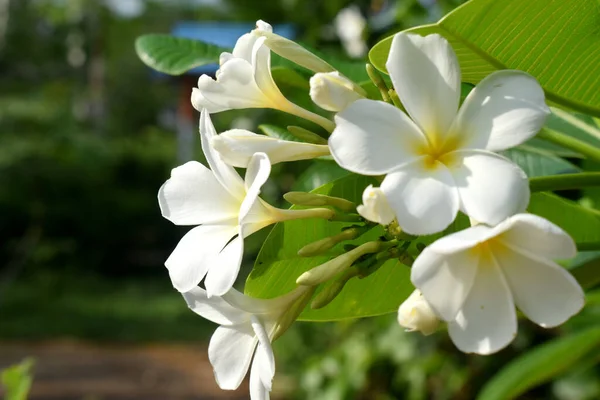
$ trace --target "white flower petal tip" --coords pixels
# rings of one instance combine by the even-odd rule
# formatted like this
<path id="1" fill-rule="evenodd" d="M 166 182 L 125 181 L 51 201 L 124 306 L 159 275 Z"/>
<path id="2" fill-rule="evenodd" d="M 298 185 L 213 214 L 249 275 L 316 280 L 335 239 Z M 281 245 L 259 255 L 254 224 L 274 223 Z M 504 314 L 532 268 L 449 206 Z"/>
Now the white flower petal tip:
<path id="1" fill-rule="evenodd" d="M 324 73 L 316 73 L 310 80 L 310 96 L 314 103 L 326 110 L 334 112 L 338 112 L 344 109 L 351 103 L 365 97 L 355 90 L 355 84 L 335 70 L 334 72 Z"/>
<path id="2" fill-rule="evenodd" d="M 388 202 L 383 192 L 380 188 L 375 188 L 370 184 L 364 191 L 362 196 L 363 204 L 357 207 L 357 211 L 361 216 L 370 221 L 383 225 L 388 225 L 395 219 L 395 215 Z"/>
<path id="3" fill-rule="evenodd" d="M 409 331 L 418 331 L 427 336 L 435 332 L 439 324 L 439 319 L 429 305 L 419 290 L 415 290 L 400 306 L 398 312 L 398 323 Z"/>
<path id="4" fill-rule="evenodd" d="M 523 142 L 540 130 L 548 113 L 542 88 L 530 75 L 516 71 L 498 71 L 485 79 L 472 91 L 459 111 L 460 83 L 461 76 L 456 55 L 447 40 L 436 34 L 423 37 L 414 34 L 400 33 L 394 36 L 386 65 L 395 88 L 410 117 L 390 104 L 364 99 L 356 100 L 335 116 L 336 127 L 329 139 L 330 150 L 335 161 L 343 168 L 362 175 L 386 175 L 381 187 L 403 230 L 412 234 L 432 234 L 443 230 L 452 222 L 460 210 L 481 223 L 492 225 L 526 209 L 530 194 L 526 175 L 516 164 L 491 152 L 509 148 Z"/>
<path id="5" fill-rule="evenodd" d="M 283 140 L 239 129 L 232 129 L 212 138 L 211 144 L 219 153 L 222 159 L 230 165 L 237 167 L 246 168 L 252 156 L 258 152 L 264 153 L 269 157 L 271 165 L 276 163 L 310 159 L 329 155 L 330 151 L 328 145 L 321 145 Z"/>
<path id="6" fill-rule="evenodd" d="M 584 293 L 577 281 L 564 269 L 551 260 L 555 258 L 570 258 L 576 253 L 575 243 L 563 230 L 543 218 L 529 214 L 517 214 L 495 226 L 477 225 L 441 238 L 425 249 L 414 262 L 411 272 L 411 281 L 421 292 L 435 313 L 448 323 L 450 336 L 459 349 L 468 353 L 491 354 L 507 346 L 513 339 L 517 331 L 515 305 L 532 321 L 545 328 L 558 326 L 580 311 L 584 304 Z"/>

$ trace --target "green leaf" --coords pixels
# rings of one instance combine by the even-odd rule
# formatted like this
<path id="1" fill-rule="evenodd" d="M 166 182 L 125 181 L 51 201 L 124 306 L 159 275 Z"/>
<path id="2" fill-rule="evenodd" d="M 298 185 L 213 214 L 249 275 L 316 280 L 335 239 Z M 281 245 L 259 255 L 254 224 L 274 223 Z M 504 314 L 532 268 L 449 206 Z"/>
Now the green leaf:
<path id="1" fill-rule="evenodd" d="M 598 37 L 598 26 L 600 19 L 600 6 L 597 0 L 471 0 L 447 15 L 436 24 L 412 28 L 406 31 L 423 35 L 438 33 L 445 37 L 452 45 L 460 62 L 463 81 L 475 84 L 494 71 L 500 69 L 516 69 L 525 71 L 536 77 L 544 88 L 548 99 L 557 104 L 600 117 L 600 92 L 597 88 L 597 78 L 600 74 L 600 41 Z M 373 65 L 384 72 L 392 38 L 388 37 L 376 45 L 370 50 L 369 57 Z"/>
<path id="2" fill-rule="evenodd" d="M 310 167 L 309 167 L 298 177 L 293 186 L 293 190 L 296 191 L 308 192 L 333 181 L 351 174 L 350 172 L 342 168 L 336 163 L 334 161 L 326 160 L 314 160 Z"/>
<path id="3" fill-rule="evenodd" d="M 271 72 L 274 80 L 279 87 L 286 86 L 304 91 L 308 91 L 310 88 L 309 81 L 305 77 L 295 70 L 293 69 L 280 66 L 275 66 L 277 67 L 272 67 Z"/>
<path id="4" fill-rule="evenodd" d="M 276 225 L 267 238 L 256 260 L 255 265 L 246 282 L 245 292 L 253 297 L 270 298 L 285 294 L 294 288 L 297 277 L 307 270 L 319 265 L 344 252 L 343 245 L 349 243 L 357 245 L 378 238 L 384 231 L 378 226 L 356 240 L 339 244 L 324 255 L 304 258 L 297 255 L 297 251 L 305 245 L 320 239 L 340 233 L 343 228 L 352 224 L 312 219 L 285 222 Z M 396 260 L 389 260 L 378 271 L 363 279 L 352 278 L 337 297 L 328 305 L 322 309 L 314 310 L 308 308 L 300 315 L 301 320 L 321 321 L 336 320 L 377 315 L 396 311 L 399 305 L 414 289 L 409 279 L 410 269 Z M 313 192 L 342 197 L 358 202 L 365 186 L 377 183 L 373 178 L 356 175 L 351 175 L 321 187 Z"/>
<path id="5" fill-rule="evenodd" d="M 532 388 L 549 380 L 566 371 L 577 363 L 580 359 L 588 354 L 598 354 L 600 350 L 600 327 L 594 327 L 570 336 L 556 339 L 548 342 L 537 347 L 512 361 L 507 365 L 487 383 L 477 397 L 478 400 L 503 400 L 515 398 Z"/>
<path id="6" fill-rule="evenodd" d="M 600 213 L 592 209 L 584 208 L 576 203 L 549 193 L 533 193 L 528 208 L 529 212 L 539 215 L 549 220 L 559 226 L 572 236 L 580 250 L 587 250 L 600 249 Z"/>
<path id="7" fill-rule="evenodd" d="M 135 45 L 136 51 L 140 59 L 148 66 L 160 72 L 172 75 L 180 75 L 196 67 L 213 63 L 218 63 L 220 54 L 231 50 L 196 40 L 176 37 L 162 34 L 148 34 L 137 38 Z"/>
<path id="8" fill-rule="evenodd" d="M 2 371 L 0 376 L 2 385 L 5 393 L 4 400 L 26 400 L 32 384 L 32 373 L 31 371 L 34 363 L 32 359 L 25 359 L 21 363 L 7 368 Z"/>
<path id="9" fill-rule="evenodd" d="M 286 129 L 274 125 L 266 124 L 258 125 L 258 129 L 267 136 L 282 140 L 293 141 L 299 142 L 299 140 L 294 136 Z"/>
<path id="10" fill-rule="evenodd" d="M 526 173 L 530 177 L 553 175 L 564 173 L 573 173 L 582 172 L 579 168 L 567 161 L 553 154 L 552 152 L 525 145 L 502 152 L 502 154 L 520 166 Z"/>

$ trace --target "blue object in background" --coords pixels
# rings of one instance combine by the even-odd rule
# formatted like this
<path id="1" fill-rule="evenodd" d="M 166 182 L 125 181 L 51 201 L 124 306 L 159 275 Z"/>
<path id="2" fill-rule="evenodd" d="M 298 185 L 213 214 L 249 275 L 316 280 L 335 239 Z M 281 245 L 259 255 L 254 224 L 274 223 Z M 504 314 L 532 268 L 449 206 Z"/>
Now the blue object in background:
<path id="1" fill-rule="evenodd" d="M 239 37 L 255 28 L 255 23 L 214 22 L 181 22 L 176 24 L 170 33 L 174 36 L 199 40 L 208 43 L 231 49 L 235 46 L 235 44 Z M 273 26 L 274 32 L 286 38 L 293 40 L 296 36 L 296 28 L 291 24 L 279 24 Z M 198 75 L 205 74 L 214 75 L 219 66 L 216 64 L 209 64 L 192 69 L 185 73 L 191 75 Z"/>

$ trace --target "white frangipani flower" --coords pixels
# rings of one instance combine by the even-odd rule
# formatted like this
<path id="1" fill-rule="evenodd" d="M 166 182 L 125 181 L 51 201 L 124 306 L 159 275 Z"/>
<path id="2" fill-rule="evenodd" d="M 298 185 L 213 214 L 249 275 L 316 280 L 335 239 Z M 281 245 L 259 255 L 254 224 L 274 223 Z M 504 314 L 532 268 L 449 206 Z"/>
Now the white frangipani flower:
<path id="1" fill-rule="evenodd" d="M 215 331 L 209 343 L 208 353 L 218 386 L 226 390 L 234 390 L 238 388 L 252 363 L 250 375 L 250 399 L 255 400 L 268 400 L 275 371 L 275 362 L 271 342 L 285 330 L 293 320 L 286 317 L 288 313 L 297 313 L 303 305 L 301 298 L 312 293 L 310 288 L 301 286 L 284 296 L 272 299 L 260 299 L 252 298 L 232 289 L 221 297 L 209 297 L 203 289 L 196 287 L 182 295 L 191 309 L 201 316 L 221 326 Z"/>
<path id="2" fill-rule="evenodd" d="M 470 93 L 459 110 L 461 76 L 457 58 L 449 43 L 438 35 L 421 36 L 401 33 L 394 37 L 386 66 L 398 95 L 411 118 L 399 109 L 382 101 L 358 100 L 336 115 L 336 127 L 329 140 L 330 149 L 335 160 L 346 169 L 363 175 L 378 175 L 387 174 L 381 186 L 403 230 L 412 234 L 430 234 L 443 230 L 454 220 L 458 210 L 483 223 L 495 225 L 513 214 L 524 210 L 529 200 L 529 189 L 526 175 L 519 167 L 505 158 L 494 153 L 517 145 L 535 135 L 543 125 L 550 112 L 544 101 L 544 92 L 536 80 L 525 72 L 504 70 L 493 73 L 479 83 Z"/>
<path id="3" fill-rule="evenodd" d="M 411 280 L 438 316 L 448 322 L 448 328 L 451 339 L 460 350 L 468 353 L 491 354 L 508 345 L 517 334 L 517 320 L 515 305 L 532 321 L 545 328 L 557 327 L 578 312 L 584 306 L 584 293 L 577 281 L 564 269 L 551 260 L 575 257 L 576 247 L 570 236 L 555 225 L 540 217 L 529 214 L 519 214 L 511 217 L 494 227 L 479 225 L 449 235 L 438 240 L 424 250 L 415 261 L 411 270 Z"/>
<path id="4" fill-rule="evenodd" d="M 209 296 L 224 294 L 231 288 L 239 272 L 243 251 L 243 239 L 266 226 L 284 220 L 313 217 L 330 218 L 333 212 L 326 209 L 296 210 L 284 210 L 272 207 L 258 197 L 261 188 L 268 178 L 271 168 L 268 156 L 263 153 L 257 153 L 250 159 L 244 181 L 232 167 L 224 163 L 210 142 L 217 134 L 207 111 L 201 113 L 200 126 L 202 148 L 211 170 L 194 160 L 172 170 L 171 177 L 159 190 L 158 197 L 162 215 L 177 225 L 200 225 L 190 230 L 181 240 L 165 263 L 174 287 L 181 292 L 190 291 L 205 277 L 205 286 Z"/>
<path id="5" fill-rule="evenodd" d="M 398 312 L 398 321 L 401 326 L 405 327 L 408 332 L 419 331 L 424 335 L 429 335 L 435 332 L 439 324 L 439 320 L 425 299 L 420 291 L 417 288 L 400 306 Z"/>
<path id="6" fill-rule="evenodd" d="M 194 107 L 198 110 L 207 109 L 211 114 L 232 109 L 257 108 L 270 108 L 283 111 L 317 123 L 330 132 L 333 128 L 333 122 L 327 119 L 302 108 L 286 99 L 277 86 L 272 77 L 270 62 L 270 50 L 264 43 L 266 38 L 255 33 L 262 30 L 272 32 L 271 25 L 264 23 L 260 23 L 256 30 L 240 37 L 235 46 L 232 53 L 222 53 L 220 57 L 220 67 L 216 74 L 216 81 L 207 75 L 203 75 L 199 78 L 198 87 L 193 89 L 191 100 Z"/>
<path id="7" fill-rule="evenodd" d="M 291 141 L 283 140 L 263 135 L 240 129 L 233 129 L 224 132 L 212 138 L 211 144 L 219 153 L 222 158 L 226 163 L 235 167 L 240 167 L 245 168 L 254 154 L 260 152 L 267 154 L 272 165 L 281 162 L 302 160 L 331 155 L 328 145 L 323 145 Z"/>
<path id="8" fill-rule="evenodd" d="M 357 207 L 357 212 L 363 217 L 368 220 L 383 225 L 389 225 L 395 218 L 394 210 L 390 207 L 383 191 L 379 188 L 374 188 L 371 184 L 364 190 L 362 198 L 364 204 Z"/>
<path id="9" fill-rule="evenodd" d="M 347 78 L 342 75 L 337 71 L 325 73 L 316 73 L 310 80 L 310 96 L 314 103 L 324 109 L 329 111 L 338 112 L 344 109 L 350 104 L 356 100 L 365 98 L 363 90 L 360 94 L 355 84 Z"/>

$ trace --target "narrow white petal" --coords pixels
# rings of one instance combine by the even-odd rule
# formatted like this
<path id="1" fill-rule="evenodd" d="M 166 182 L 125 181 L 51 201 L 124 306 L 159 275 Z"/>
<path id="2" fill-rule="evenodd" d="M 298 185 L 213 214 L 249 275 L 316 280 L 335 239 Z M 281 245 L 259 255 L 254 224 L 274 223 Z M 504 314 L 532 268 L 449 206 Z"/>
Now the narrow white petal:
<path id="1" fill-rule="evenodd" d="M 260 191 L 263 185 L 269 177 L 271 169 L 270 161 L 267 155 L 263 153 L 255 153 L 252 157 L 248 165 L 245 178 L 246 196 L 240 208 L 239 221 L 241 225 L 252 223 L 259 223 L 263 222 L 267 224 L 275 222 L 270 215 L 267 207 L 265 207 L 259 197 Z"/>
<path id="2" fill-rule="evenodd" d="M 227 110 L 227 108 L 213 103 L 208 100 L 203 96 L 201 91 L 197 88 L 192 88 L 191 102 L 193 106 L 196 110 L 201 111 L 206 108 L 209 113 L 216 113 L 221 112 Z M 206 75 L 202 75 L 200 79 L 204 80 L 205 79 L 212 79 Z"/>
<path id="3" fill-rule="evenodd" d="M 531 138 L 541 129 L 550 113 L 549 109 L 545 103 L 545 96 L 542 88 L 532 76 L 520 71 L 503 70 L 495 72 L 484 79 L 469 94 L 461 108 L 451 130 L 462 137 L 464 141 L 463 147 L 486 149 L 492 151 L 498 151 L 513 147 Z"/>
<path id="4" fill-rule="evenodd" d="M 453 321 L 463 304 L 472 287 L 479 261 L 479 255 L 469 249 L 459 251 L 453 254 L 436 253 L 430 245 L 417 257 L 411 269 L 411 281 L 420 291 L 433 310 L 445 321 Z M 444 237 L 435 242 L 445 241 L 448 237 Z M 440 247 L 447 247 L 443 243 Z"/>
<path id="5" fill-rule="evenodd" d="M 283 95 L 276 84 L 271 74 L 270 57 L 270 49 L 264 44 L 265 38 L 263 37 L 258 37 L 254 45 L 253 52 L 253 59 L 252 63 L 254 70 L 254 79 L 258 87 L 261 91 L 269 100 L 271 108 L 280 109 L 285 109 L 285 107 L 289 102 Z"/>
<path id="6" fill-rule="evenodd" d="M 238 388 L 247 372 L 258 340 L 255 336 L 250 324 L 242 324 L 230 327 L 222 326 L 216 330 L 211 338 L 208 349 L 209 359 L 213 367 L 215 376 L 217 383 L 221 389 L 230 390 L 234 390 Z"/>
<path id="7" fill-rule="evenodd" d="M 553 262 L 545 259 L 543 255 L 534 258 L 510 248 L 496 244 L 498 248 L 496 258 L 505 275 L 510 286 L 517 306 L 530 320 L 545 328 L 555 327 L 563 323 L 581 310 L 584 304 L 584 293 L 577 281 L 564 269 Z M 543 236 L 529 239 L 543 241 Z"/>
<path id="8" fill-rule="evenodd" d="M 259 341 L 259 343 L 255 354 L 254 363 L 257 367 L 263 385 L 270 391 L 272 386 L 272 382 L 275 372 L 275 361 L 270 339 L 263 325 L 256 316 L 252 316 L 251 321 L 253 329 Z"/>
<path id="9" fill-rule="evenodd" d="M 413 34 L 399 33 L 394 36 L 386 65 L 395 88 L 404 106 L 414 121 L 418 124 L 428 137 L 445 134 L 450 127 L 457 113 L 460 96 L 460 84 L 461 78 L 460 69 L 456 55 L 448 42 L 438 34 L 434 34 L 423 37 Z"/>
<path id="10" fill-rule="evenodd" d="M 460 350 L 466 353 L 474 353 L 486 355 L 499 351 L 510 343 L 517 334 L 517 321 L 515 308 L 510 289 L 500 269 L 488 252 L 483 252 L 481 257 L 476 276 L 472 288 L 455 320 L 448 324 L 448 331 L 453 342 Z"/>
<path id="11" fill-rule="evenodd" d="M 255 153 L 260 152 L 267 154 L 272 164 L 283 162 L 310 159 L 331 154 L 329 153 L 329 146 L 283 140 L 263 135 L 240 129 L 234 129 L 224 132 L 213 138 L 212 142 L 213 146 L 219 153 L 224 161 L 230 165 L 237 167 L 246 168 L 251 158 Z"/>
<path id="12" fill-rule="evenodd" d="M 443 230 L 455 219 L 459 206 L 458 192 L 449 170 L 442 164 L 438 162 L 433 166 L 427 166 L 423 160 L 417 160 L 386 176 L 381 185 L 382 190 L 395 213 L 399 224 L 405 232 L 418 235 L 432 234 Z"/>
<path id="13" fill-rule="evenodd" d="M 195 225 L 207 223 L 212 223 L 234 219 L 238 217 L 240 202 L 227 191 L 219 182 L 210 170 L 198 162 L 192 161 L 173 169 L 171 173 L 171 178 L 164 183 L 159 190 L 158 195 L 159 204 L 163 217 L 178 225 Z"/>
<path id="14" fill-rule="evenodd" d="M 514 247 L 524 250 L 533 254 L 543 256 L 548 259 L 568 259 L 574 257 L 577 252 L 576 246 L 572 238 L 564 231 L 559 227 L 544 218 L 531 214 L 519 214 L 510 218 L 511 224 L 498 238 L 512 247 Z"/>
<path id="15" fill-rule="evenodd" d="M 259 357 L 260 343 L 253 361 L 250 373 L 250 381 L 249 385 L 250 399 L 253 400 L 269 400 L 270 398 L 269 392 L 271 388 L 267 388 L 264 384 L 261 375 L 261 361 L 257 358 Z"/>
<path id="16" fill-rule="evenodd" d="M 208 112 L 203 110 L 200 117 L 200 131 L 202 150 L 213 173 L 218 181 L 235 197 L 241 202 L 245 195 L 244 183 L 242 179 L 233 167 L 226 164 L 221 158 L 216 150 L 212 146 L 211 142 L 213 137 L 217 136 L 217 134 Z"/>
<path id="17" fill-rule="evenodd" d="M 520 167 L 503 157 L 493 153 L 481 150 L 468 150 L 451 153 L 456 159 L 454 164 L 449 167 L 458 190 L 461 202 L 461 210 L 470 217 L 482 223 L 493 225 L 497 224 L 514 214 L 525 211 L 529 202 L 530 192 L 527 176 Z"/>
<path id="18" fill-rule="evenodd" d="M 189 308 L 196 313 L 204 318 L 209 320 L 217 324 L 229 326 L 245 323 L 250 323 L 250 314 L 231 305 L 221 297 L 214 296 L 208 297 L 206 291 L 200 287 L 196 287 L 191 290 L 182 294 Z"/>
<path id="19" fill-rule="evenodd" d="M 201 225 L 190 230 L 180 241 L 165 263 L 169 273 L 173 286 L 180 292 L 186 292 L 194 288 L 203 279 L 210 267 L 218 269 L 220 265 L 214 265 L 218 255 L 230 239 L 237 233 L 238 229 L 237 225 Z"/>
<path id="20" fill-rule="evenodd" d="M 390 206 L 383 192 L 380 188 L 374 188 L 370 184 L 364 191 L 362 196 L 363 204 L 357 207 L 357 211 L 361 216 L 370 221 L 385 225 L 389 224 L 396 218 L 394 211 Z"/>
<path id="21" fill-rule="evenodd" d="M 399 109 L 385 102 L 362 99 L 354 102 L 335 116 L 336 127 L 329 139 L 329 147 L 334 158 L 339 165 L 350 171 L 367 175 L 378 175 L 390 172 L 402 165 L 413 160 L 419 156 L 419 152 L 426 147 L 427 143 L 425 138 L 416 125 Z"/>
<path id="22" fill-rule="evenodd" d="M 217 256 L 213 259 L 212 264 L 207 274 L 205 282 L 208 297 L 217 296 L 221 296 L 231 289 L 238 275 L 240 269 L 244 247 L 243 236 L 240 234 L 229 242 Z"/>

